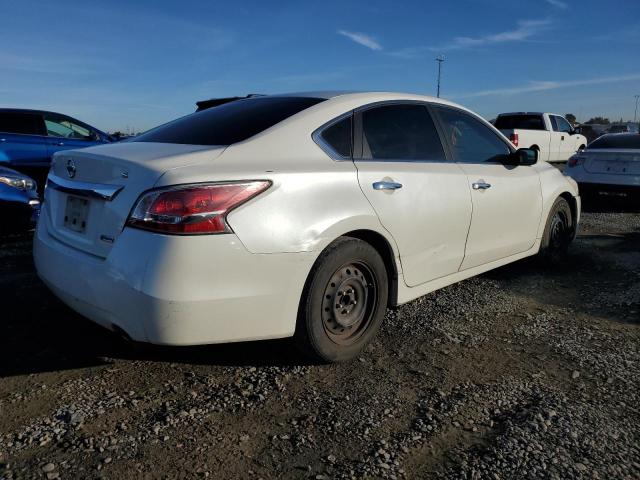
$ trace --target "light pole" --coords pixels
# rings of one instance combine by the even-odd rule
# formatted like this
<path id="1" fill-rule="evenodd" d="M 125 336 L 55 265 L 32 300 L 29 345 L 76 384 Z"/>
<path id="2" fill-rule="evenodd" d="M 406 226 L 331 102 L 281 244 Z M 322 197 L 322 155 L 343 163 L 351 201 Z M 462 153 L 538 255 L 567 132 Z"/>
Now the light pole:
<path id="1" fill-rule="evenodd" d="M 634 94 L 635 100 L 635 106 L 634 119 L 634 123 L 638 122 L 637 121 L 638 102 L 640 95 L 636 94 L 635 96 Z"/>
<path id="2" fill-rule="evenodd" d="M 441 73 L 441 71 L 442 64 L 445 60 L 445 59 L 444 55 L 440 55 L 435 59 L 438 63 L 438 69 L 437 90 L 437 96 L 439 99 L 440 95 Z"/>

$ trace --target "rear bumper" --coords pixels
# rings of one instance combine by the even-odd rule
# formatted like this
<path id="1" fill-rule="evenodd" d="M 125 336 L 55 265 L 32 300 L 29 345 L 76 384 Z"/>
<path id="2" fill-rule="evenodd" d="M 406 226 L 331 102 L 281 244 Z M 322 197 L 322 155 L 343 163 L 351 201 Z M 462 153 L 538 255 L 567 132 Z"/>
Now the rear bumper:
<path id="1" fill-rule="evenodd" d="M 596 196 L 594 195 L 617 197 L 640 197 L 640 185 L 626 185 L 616 184 L 596 183 L 582 182 L 578 184 L 579 186 L 580 194 L 583 196 Z"/>
<path id="2" fill-rule="evenodd" d="M 109 329 L 120 329 L 136 341 L 167 345 L 193 345 L 286 337 L 294 334 L 299 301 L 303 286 L 314 259 L 311 254 L 301 253 L 260 255 L 249 253 L 235 235 L 189 236 L 167 236 L 127 228 L 120 235 L 106 259 L 95 257 L 63 244 L 47 233 L 45 223 L 40 221 L 34 240 L 34 259 L 39 276 L 60 299 L 80 314 Z"/>

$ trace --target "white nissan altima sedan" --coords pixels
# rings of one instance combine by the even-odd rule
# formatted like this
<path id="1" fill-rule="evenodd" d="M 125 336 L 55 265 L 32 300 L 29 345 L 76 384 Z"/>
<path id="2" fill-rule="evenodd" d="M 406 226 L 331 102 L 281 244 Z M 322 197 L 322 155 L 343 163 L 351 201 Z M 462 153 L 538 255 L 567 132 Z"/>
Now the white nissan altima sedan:
<path id="1" fill-rule="evenodd" d="M 535 150 L 517 150 L 491 124 L 461 106 L 431 97 L 392 93 L 315 93 L 251 97 L 182 117 L 129 141 L 56 154 L 48 179 L 45 200 L 34 243 L 35 264 L 41 278 L 61 300 L 89 319 L 138 341 L 169 345 L 188 345 L 290 337 L 306 353 L 325 362 L 352 359 L 370 341 L 383 320 L 386 307 L 401 304 L 445 286 L 539 252 L 550 258 L 562 253 L 574 237 L 581 209 L 576 183 L 545 162 L 538 163 Z"/>

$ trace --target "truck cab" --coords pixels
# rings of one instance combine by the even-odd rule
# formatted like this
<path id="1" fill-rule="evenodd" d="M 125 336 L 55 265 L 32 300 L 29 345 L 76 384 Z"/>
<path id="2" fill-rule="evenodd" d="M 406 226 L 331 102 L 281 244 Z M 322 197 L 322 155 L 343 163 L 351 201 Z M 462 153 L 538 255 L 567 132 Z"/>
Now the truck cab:
<path id="1" fill-rule="evenodd" d="M 514 112 L 499 114 L 494 124 L 517 148 L 531 148 L 539 151 L 539 160 L 551 162 L 565 162 L 577 151 L 584 149 L 587 144 L 587 139 L 576 131 L 573 127 L 563 116 L 552 113 L 530 112 Z"/>

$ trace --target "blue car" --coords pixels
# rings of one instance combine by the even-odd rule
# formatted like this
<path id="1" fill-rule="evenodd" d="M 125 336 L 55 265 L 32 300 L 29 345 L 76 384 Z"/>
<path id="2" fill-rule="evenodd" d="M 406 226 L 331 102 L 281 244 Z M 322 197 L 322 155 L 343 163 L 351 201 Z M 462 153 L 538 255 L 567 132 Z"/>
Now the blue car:
<path id="1" fill-rule="evenodd" d="M 34 227 L 40 212 L 40 202 L 38 198 L 36 182 L 27 176 L 14 170 L 0 166 L 0 234 L 20 232 L 28 230 Z"/>
<path id="2" fill-rule="evenodd" d="M 43 187 L 53 154 L 62 150 L 82 148 L 115 141 L 113 137 L 87 124 L 65 115 L 48 111 L 17 109 L 0 108 L 0 165 L 20 171 L 36 179 L 39 184 Z"/>

